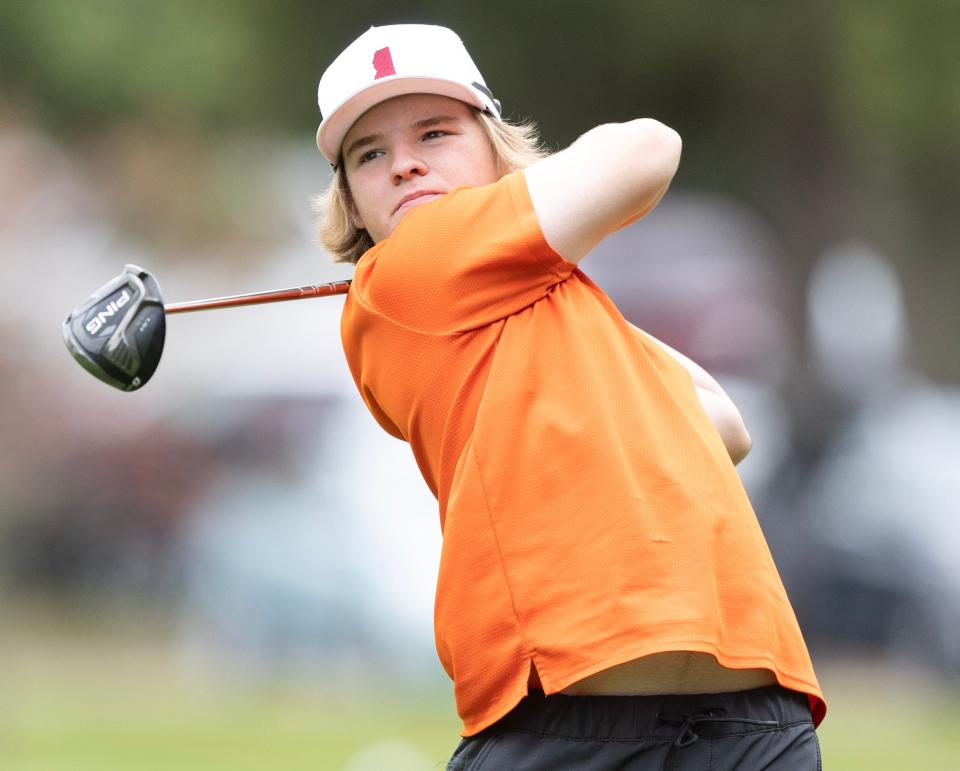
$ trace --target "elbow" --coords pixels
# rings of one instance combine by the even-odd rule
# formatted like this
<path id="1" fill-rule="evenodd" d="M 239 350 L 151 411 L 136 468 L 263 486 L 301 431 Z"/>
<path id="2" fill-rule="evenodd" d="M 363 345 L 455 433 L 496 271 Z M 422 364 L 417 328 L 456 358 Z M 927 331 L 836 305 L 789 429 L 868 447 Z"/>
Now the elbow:
<path id="1" fill-rule="evenodd" d="M 682 139 L 675 130 L 658 121 L 648 118 L 633 120 L 627 124 L 632 135 L 631 155 L 638 177 L 648 180 L 657 179 L 663 187 L 669 184 L 678 169 L 682 151 Z"/>
<path id="2" fill-rule="evenodd" d="M 682 151 L 682 140 L 678 132 L 671 128 L 663 124 L 658 124 L 659 128 L 658 145 L 659 145 L 658 152 L 662 155 L 664 167 L 669 175 L 668 181 L 675 175 L 679 167 Z"/>
<path id="3" fill-rule="evenodd" d="M 645 118 L 617 125 L 619 136 L 609 140 L 619 143 L 614 175 L 620 188 L 626 195 L 625 200 L 629 201 L 630 215 L 634 217 L 643 216 L 655 207 L 666 192 L 678 168 L 682 149 L 682 140 L 677 132 L 656 120 Z"/>

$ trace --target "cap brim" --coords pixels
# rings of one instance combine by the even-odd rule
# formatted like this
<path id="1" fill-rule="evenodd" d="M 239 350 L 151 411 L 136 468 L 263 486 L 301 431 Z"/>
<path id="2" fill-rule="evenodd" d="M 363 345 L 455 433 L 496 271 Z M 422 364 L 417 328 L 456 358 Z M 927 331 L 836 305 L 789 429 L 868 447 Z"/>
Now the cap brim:
<path id="1" fill-rule="evenodd" d="M 460 83 L 441 79 L 425 77 L 395 77 L 372 84 L 351 96 L 322 121 L 317 132 L 316 139 L 318 148 L 331 164 L 337 164 L 343 139 L 356 121 L 371 108 L 388 99 L 406 94 L 421 93 L 440 95 L 460 100 L 481 110 L 489 109 L 480 93 Z"/>

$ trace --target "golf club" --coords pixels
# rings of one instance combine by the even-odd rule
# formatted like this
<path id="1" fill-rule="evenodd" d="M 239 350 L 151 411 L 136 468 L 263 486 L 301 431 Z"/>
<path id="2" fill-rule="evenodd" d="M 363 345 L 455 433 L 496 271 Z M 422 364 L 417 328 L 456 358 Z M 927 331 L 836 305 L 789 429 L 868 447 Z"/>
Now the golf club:
<path id="1" fill-rule="evenodd" d="M 351 281 L 347 280 L 315 285 L 169 304 L 164 305 L 158 282 L 150 272 L 135 265 L 127 264 L 119 275 L 101 287 L 67 317 L 62 328 L 65 343 L 72 356 L 89 372 L 99 379 L 123 391 L 137 390 L 146 384 L 157 368 L 162 353 L 165 337 L 165 315 L 342 294 L 348 291 Z"/>

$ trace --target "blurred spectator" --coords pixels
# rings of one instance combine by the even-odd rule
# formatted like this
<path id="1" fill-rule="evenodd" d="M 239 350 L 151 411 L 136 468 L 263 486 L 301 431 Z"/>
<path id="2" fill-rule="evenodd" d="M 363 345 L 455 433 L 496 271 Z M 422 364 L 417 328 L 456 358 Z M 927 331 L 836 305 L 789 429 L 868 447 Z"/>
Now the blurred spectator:
<path id="1" fill-rule="evenodd" d="M 813 272 L 809 290 L 808 319 L 811 347 L 822 390 L 807 412 L 820 428 L 806 433 L 808 443 L 785 470 L 779 509 L 796 524 L 789 563 L 797 591 L 794 601 L 806 631 L 815 641 L 900 655 L 960 677 L 960 569 L 955 554 L 960 535 L 957 502 L 960 498 L 960 479 L 955 466 L 960 454 L 960 388 L 932 385 L 906 365 L 908 337 L 899 281 L 885 258 L 862 243 L 843 244 L 825 253 Z"/>

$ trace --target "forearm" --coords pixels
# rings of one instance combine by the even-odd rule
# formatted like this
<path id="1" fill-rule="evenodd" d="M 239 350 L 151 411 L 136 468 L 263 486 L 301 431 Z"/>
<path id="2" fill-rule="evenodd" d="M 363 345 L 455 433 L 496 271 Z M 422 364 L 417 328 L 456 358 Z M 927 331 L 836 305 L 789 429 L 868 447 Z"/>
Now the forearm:
<path id="1" fill-rule="evenodd" d="M 738 409 L 725 393 L 714 391 L 699 385 L 695 385 L 695 391 L 704 410 L 712 423 L 717 430 L 733 463 L 737 464 L 745 458 L 752 448 L 752 440 Z"/>
<path id="2" fill-rule="evenodd" d="M 689 374 L 702 407 L 717 430 L 732 461 L 736 464 L 745 458 L 752 446 L 752 441 L 739 410 L 717 381 L 702 367 L 691 359 L 655 337 L 631 324 L 635 331 L 655 343 L 679 363 Z"/>

